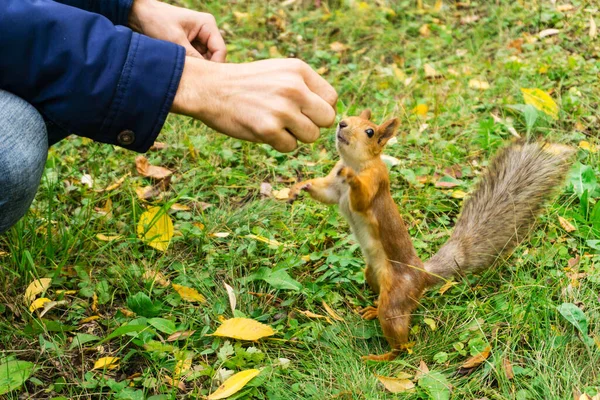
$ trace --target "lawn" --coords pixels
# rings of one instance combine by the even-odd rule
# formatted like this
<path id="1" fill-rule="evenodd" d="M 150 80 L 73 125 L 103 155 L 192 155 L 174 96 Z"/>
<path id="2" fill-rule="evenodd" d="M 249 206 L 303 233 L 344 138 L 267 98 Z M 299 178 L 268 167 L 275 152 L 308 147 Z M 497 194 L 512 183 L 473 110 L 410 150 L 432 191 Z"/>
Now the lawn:
<path id="1" fill-rule="evenodd" d="M 231 63 L 277 57 L 298 57 L 309 63 L 339 91 L 338 115 L 354 115 L 369 106 L 378 122 L 396 115 L 402 122 L 397 142 L 388 147 L 392 192 L 423 260 L 431 256 L 448 237 L 464 198 L 497 149 L 519 136 L 567 144 L 577 149 L 571 174 L 541 217 L 530 238 L 490 270 L 426 292 L 413 318 L 410 350 L 391 363 L 362 362 L 361 355 L 388 351 L 377 321 L 362 321 L 356 310 L 372 303 L 374 296 L 365 283 L 361 251 L 337 209 L 305 198 L 291 206 L 285 202 L 285 190 L 298 180 L 324 175 L 336 162 L 333 129 L 325 129 L 317 143 L 301 146 L 292 154 L 280 154 L 266 146 L 244 143 L 221 136 L 195 121 L 171 115 L 158 140 L 166 145 L 145 154 L 150 164 L 174 171 L 166 185 L 142 175 L 136 168 L 136 154 L 74 136 L 51 148 L 43 181 L 29 214 L 0 239 L 0 394 L 5 399 L 196 399 L 211 393 L 231 374 L 255 368 L 261 372 L 232 398 L 257 399 L 590 399 L 600 391 L 600 210 L 598 116 L 600 93 L 598 89 L 600 38 L 593 27 L 600 22 L 600 9 L 595 1 L 441 1 L 427 0 L 369 1 L 220 1 L 180 0 L 186 6 L 214 13 L 225 34 Z M 164 252 L 137 235 L 139 218 L 153 206 L 167 212 L 174 225 L 174 235 Z M 253 342 L 208 335 L 233 316 L 257 320 L 275 329 L 276 334 Z M 32 312 L 24 295 L 29 284 L 39 278 L 52 278 L 43 296 L 57 303 Z M 547 92 L 560 111 L 526 105 L 524 89 L 537 89 Z M 397 395 L 384 388 L 377 376 L 400 378 L 396 383 L 416 387 Z M 204 299 L 182 297 L 173 284 L 195 289 Z M 116 356 L 115 363 L 94 369 L 97 360 Z M 237 305 L 233 312 L 225 283 L 231 286 Z M 473 356 L 480 358 L 474 366 L 464 365 Z"/>

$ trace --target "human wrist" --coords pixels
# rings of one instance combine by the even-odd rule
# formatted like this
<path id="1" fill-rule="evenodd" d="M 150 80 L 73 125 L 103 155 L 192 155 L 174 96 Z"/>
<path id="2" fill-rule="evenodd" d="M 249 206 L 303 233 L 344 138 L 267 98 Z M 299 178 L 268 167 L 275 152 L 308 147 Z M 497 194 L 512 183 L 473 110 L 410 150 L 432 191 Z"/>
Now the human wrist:
<path id="1" fill-rule="evenodd" d="M 133 0 L 128 20 L 128 26 L 133 30 L 140 33 L 143 33 L 143 24 L 144 14 L 157 0 Z"/>
<path id="2" fill-rule="evenodd" d="M 193 57 L 187 56 L 185 59 L 184 69 L 170 111 L 177 114 L 185 115 L 198 118 L 202 113 L 201 107 L 205 105 L 206 101 L 199 98 L 202 94 L 205 94 L 211 90 L 207 86 L 207 81 L 214 74 L 209 70 L 215 67 L 214 63 Z"/>

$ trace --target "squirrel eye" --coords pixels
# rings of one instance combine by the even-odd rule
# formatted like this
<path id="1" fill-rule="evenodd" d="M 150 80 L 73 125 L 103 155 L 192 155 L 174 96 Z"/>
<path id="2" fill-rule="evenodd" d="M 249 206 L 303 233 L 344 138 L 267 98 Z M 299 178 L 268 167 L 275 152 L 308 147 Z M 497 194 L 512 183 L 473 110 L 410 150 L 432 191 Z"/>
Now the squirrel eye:
<path id="1" fill-rule="evenodd" d="M 365 131 L 369 138 L 373 137 L 374 133 L 374 130 L 370 128 Z"/>

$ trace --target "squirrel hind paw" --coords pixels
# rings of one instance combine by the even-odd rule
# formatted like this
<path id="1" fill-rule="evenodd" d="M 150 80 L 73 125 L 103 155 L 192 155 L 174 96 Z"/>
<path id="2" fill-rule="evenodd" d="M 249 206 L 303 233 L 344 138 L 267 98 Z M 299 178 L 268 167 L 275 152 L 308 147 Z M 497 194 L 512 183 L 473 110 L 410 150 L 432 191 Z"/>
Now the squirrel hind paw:
<path id="1" fill-rule="evenodd" d="M 367 320 L 372 320 L 377 318 L 378 316 L 378 307 L 369 306 L 359 310 L 359 314 L 360 314 L 362 319 Z"/>

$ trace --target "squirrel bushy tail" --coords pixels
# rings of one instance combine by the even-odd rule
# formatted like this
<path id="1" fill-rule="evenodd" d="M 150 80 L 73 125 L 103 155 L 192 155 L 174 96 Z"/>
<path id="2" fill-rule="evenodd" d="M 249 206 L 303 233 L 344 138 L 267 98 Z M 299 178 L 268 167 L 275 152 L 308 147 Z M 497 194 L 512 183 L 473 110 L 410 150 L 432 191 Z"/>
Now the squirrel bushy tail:
<path id="1" fill-rule="evenodd" d="M 553 146 L 536 143 L 515 143 L 502 150 L 491 160 L 490 164 L 473 193 L 465 200 L 463 208 L 450 238 L 431 259 L 424 264 L 432 284 L 444 278 L 489 267 L 493 264 L 497 257 L 512 250 L 529 233 L 545 201 L 559 188 L 563 181 L 569 166 L 567 160 L 572 151 L 563 146 Z"/>

